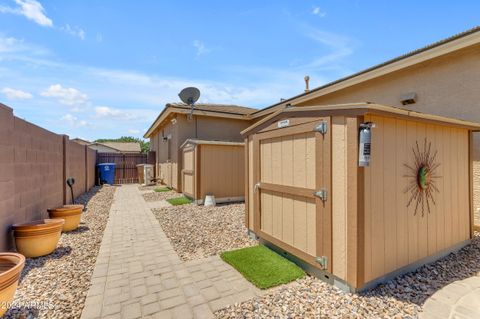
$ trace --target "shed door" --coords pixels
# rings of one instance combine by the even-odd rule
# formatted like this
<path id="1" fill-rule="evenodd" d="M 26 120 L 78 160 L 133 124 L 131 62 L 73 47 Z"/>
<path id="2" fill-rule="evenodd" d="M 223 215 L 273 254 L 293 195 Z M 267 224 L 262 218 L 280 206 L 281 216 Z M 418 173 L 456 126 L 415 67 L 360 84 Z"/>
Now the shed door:
<path id="1" fill-rule="evenodd" d="M 195 184 L 195 147 L 190 147 L 183 150 L 182 166 L 182 181 L 183 193 L 195 199 L 196 199 Z"/>
<path id="2" fill-rule="evenodd" d="M 331 244 L 330 165 L 330 118 L 322 118 L 311 122 L 257 134 L 254 137 L 255 158 L 254 163 L 257 183 L 255 187 L 255 230 L 257 234 L 281 248 L 322 269 L 331 269 Z M 320 133 L 320 124 L 324 124 L 327 132 Z M 318 257 L 327 257 L 320 262 Z M 320 194 L 320 190 L 325 190 L 326 194 Z"/>

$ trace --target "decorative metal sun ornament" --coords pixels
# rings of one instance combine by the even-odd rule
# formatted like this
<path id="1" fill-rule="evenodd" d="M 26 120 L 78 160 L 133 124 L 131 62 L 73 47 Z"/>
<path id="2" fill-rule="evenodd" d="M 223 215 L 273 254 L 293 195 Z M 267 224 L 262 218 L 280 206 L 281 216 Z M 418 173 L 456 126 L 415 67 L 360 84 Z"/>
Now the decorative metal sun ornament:
<path id="1" fill-rule="evenodd" d="M 404 164 L 409 169 L 409 174 L 404 176 L 410 178 L 409 184 L 405 190 L 405 193 L 409 193 L 410 195 L 407 205 L 409 208 L 411 204 L 415 203 L 415 211 L 414 215 L 416 215 L 419 208 L 421 208 L 423 218 L 425 210 L 426 208 L 430 214 L 431 204 L 435 205 L 434 193 L 439 191 L 435 184 L 435 180 L 441 176 L 436 175 L 436 169 L 441 165 L 436 162 L 437 150 L 432 155 L 431 143 L 424 139 L 423 148 L 421 151 L 417 140 L 416 147 L 411 147 L 414 155 L 414 167 Z"/>

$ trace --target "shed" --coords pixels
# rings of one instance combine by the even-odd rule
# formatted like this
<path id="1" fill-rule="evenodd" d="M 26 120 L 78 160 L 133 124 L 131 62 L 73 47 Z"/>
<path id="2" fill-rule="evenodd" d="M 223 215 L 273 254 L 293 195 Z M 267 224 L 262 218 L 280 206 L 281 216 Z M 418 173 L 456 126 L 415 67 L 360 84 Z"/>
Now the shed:
<path id="1" fill-rule="evenodd" d="M 290 107 L 278 111 L 256 123 L 242 132 L 248 145 L 247 152 L 246 224 L 262 241 L 281 252 L 324 280 L 350 291 L 362 290 L 439 258 L 468 244 L 473 235 L 471 133 L 480 129 L 479 124 L 370 103 L 356 103 L 342 105 Z M 366 126 L 371 134 L 371 144 L 362 146 L 363 156 L 370 154 L 369 166 L 359 167 L 359 131 Z"/>
<path id="2" fill-rule="evenodd" d="M 181 172 L 183 189 L 183 194 L 191 198 L 198 204 L 202 204 L 206 195 L 214 195 L 217 203 L 227 202 L 244 201 L 245 180 L 244 175 L 245 168 L 244 161 L 244 142 L 215 141 L 192 139 L 188 139 L 181 145 L 182 163 L 182 168 Z"/>

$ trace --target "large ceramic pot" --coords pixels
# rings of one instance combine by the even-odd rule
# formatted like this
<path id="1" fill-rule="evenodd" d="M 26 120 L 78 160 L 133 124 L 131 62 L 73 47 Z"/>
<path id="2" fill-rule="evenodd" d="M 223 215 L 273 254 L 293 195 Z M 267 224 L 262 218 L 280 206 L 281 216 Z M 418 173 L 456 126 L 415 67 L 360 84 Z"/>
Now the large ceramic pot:
<path id="1" fill-rule="evenodd" d="M 23 255 L 16 253 L 0 253 L 0 317 L 4 315 L 9 308 L 14 298 L 21 272 L 24 267 L 25 262 L 25 258 Z"/>
<path id="2" fill-rule="evenodd" d="M 26 223 L 12 225 L 13 232 L 14 230 L 15 243 L 17 251 L 26 257 L 37 257 L 47 255 L 54 251 L 58 243 L 64 223 L 64 219 L 44 219 Z"/>
<path id="3" fill-rule="evenodd" d="M 84 208 L 84 205 L 64 205 L 64 206 L 52 209 L 48 209 L 49 215 L 51 219 L 63 219 L 65 222 L 63 228 L 64 233 L 68 231 L 74 230 L 78 228 L 81 218 L 81 214 Z"/>

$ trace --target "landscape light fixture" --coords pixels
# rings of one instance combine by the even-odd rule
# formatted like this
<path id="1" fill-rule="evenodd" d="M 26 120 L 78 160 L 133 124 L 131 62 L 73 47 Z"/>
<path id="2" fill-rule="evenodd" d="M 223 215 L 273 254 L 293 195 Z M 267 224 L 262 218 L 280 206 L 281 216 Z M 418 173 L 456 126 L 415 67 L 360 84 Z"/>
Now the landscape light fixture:
<path id="1" fill-rule="evenodd" d="M 67 184 L 70 188 L 71 192 L 72 204 L 75 204 L 73 189 L 73 185 L 75 184 L 75 179 L 72 177 L 68 177 L 70 178 L 67 178 L 66 182 Z"/>

